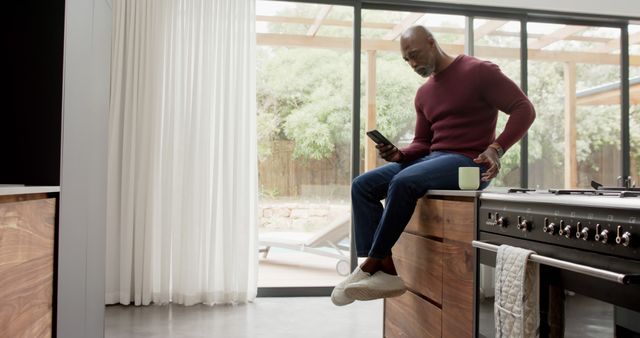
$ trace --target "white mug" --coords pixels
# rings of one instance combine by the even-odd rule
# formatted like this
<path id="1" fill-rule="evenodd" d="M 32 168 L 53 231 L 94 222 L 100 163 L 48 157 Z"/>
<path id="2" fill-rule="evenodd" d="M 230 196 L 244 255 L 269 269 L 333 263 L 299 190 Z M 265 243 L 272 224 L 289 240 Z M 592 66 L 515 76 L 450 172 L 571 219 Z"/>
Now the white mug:
<path id="1" fill-rule="evenodd" d="M 480 185 L 480 172 L 479 167 L 458 167 L 458 176 L 459 188 L 463 190 L 477 190 Z"/>

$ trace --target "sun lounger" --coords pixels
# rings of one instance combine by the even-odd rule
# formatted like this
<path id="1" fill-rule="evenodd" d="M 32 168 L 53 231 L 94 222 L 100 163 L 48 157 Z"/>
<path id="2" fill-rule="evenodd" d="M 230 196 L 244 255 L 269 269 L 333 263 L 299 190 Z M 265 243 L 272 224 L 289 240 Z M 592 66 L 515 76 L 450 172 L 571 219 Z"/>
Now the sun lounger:
<path id="1" fill-rule="evenodd" d="M 278 238 L 279 233 L 268 233 L 259 235 L 259 246 L 264 258 L 266 258 L 271 247 L 284 248 L 338 259 L 336 266 L 336 271 L 341 275 L 345 276 L 350 273 L 349 254 L 349 246 L 339 243 L 344 239 L 349 237 L 351 222 L 351 217 L 349 213 L 334 221 L 324 229 L 308 238 L 286 239 L 281 234 Z"/>

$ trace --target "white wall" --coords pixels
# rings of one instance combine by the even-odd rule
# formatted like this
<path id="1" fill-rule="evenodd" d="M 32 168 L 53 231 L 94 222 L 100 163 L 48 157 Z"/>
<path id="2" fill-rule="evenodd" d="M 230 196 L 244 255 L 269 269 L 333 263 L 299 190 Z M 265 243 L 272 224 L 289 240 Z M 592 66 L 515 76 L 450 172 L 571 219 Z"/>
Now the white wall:
<path id="1" fill-rule="evenodd" d="M 104 0 L 66 0 L 65 25 L 62 161 L 59 230 L 57 336 L 63 338 L 85 338 L 104 337 L 105 232 L 106 196 L 107 122 L 109 95 L 109 76 L 111 41 L 111 4 Z"/>
<path id="2" fill-rule="evenodd" d="M 604 15 L 631 17 L 640 19 L 640 0 L 612 0 L 605 2 L 602 0 L 485 0 L 481 1 L 473 0 L 425 0 L 423 1 L 462 4 L 499 7 L 532 9 L 541 10 Z"/>

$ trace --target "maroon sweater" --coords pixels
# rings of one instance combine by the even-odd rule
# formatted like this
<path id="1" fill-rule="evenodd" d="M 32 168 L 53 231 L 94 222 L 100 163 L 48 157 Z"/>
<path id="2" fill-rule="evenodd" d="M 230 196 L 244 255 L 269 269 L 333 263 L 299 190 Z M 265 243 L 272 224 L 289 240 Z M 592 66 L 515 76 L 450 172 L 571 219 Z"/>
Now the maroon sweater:
<path id="1" fill-rule="evenodd" d="M 518 86 L 501 72 L 498 66 L 490 62 L 480 60 L 470 56 L 460 55 L 445 69 L 432 75 L 425 84 L 418 89 L 415 100 L 415 106 L 417 117 L 414 139 L 411 144 L 401 150 L 404 156 L 403 161 L 411 161 L 426 155 L 433 151 L 445 151 L 462 154 L 472 158 L 476 157 L 495 141 L 506 151 L 524 135 L 535 118 L 534 107 Z M 495 133 L 498 110 L 505 112 L 509 117 L 504 130 L 496 140 Z"/>

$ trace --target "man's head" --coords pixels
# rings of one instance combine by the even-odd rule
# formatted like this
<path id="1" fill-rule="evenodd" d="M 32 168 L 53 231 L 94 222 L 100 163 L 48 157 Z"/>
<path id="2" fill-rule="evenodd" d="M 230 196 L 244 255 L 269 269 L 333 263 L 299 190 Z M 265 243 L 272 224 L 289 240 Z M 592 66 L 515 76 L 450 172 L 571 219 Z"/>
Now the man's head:
<path id="1" fill-rule="evenodd" d="M 425 27 L 417 25 L 408 28 L 402 33 L 400 42 L 402 57 L 414 70 L 418 74 L 425 78 L 431 75 L 437 68 L 439 49 L 436 41 L 431 33 Z"/>

